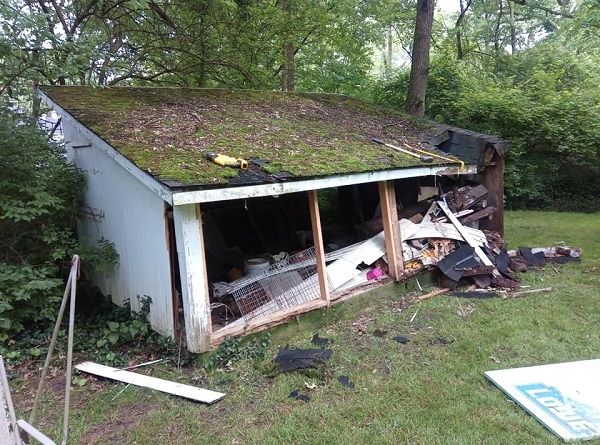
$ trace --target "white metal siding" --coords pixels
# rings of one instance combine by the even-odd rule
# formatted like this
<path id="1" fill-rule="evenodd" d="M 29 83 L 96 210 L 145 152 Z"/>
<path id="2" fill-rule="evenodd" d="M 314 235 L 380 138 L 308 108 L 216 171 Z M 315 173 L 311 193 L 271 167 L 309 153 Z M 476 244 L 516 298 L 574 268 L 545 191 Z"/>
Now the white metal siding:
<path id="1" fill-rule="evenodd" d="M 87 185 L 85 193 L 85 204 L 92 212 L 104 214 L 98 222 L 88 218 L 80 218 L 79 235 L 83 242 L 93 242 L 102 237 L 112 242 L 119 254 L 119 263 L 115 270 L 108 273 L 99 273 L 94 276 L 94 280 L 104 295 L 110 295 L 116 304 L 121 305 L 129 298 L 132 310 L 137 311 L 140 307 L 137 297 L 149 296 L 152 300 L 149 319 L 152 326 L 155 330 L 165 335 L 174 336 L 172 294 L 169 256 L 164 216 L 165 202 L 94 144 L 90 147 L 74 148 L 70 145 L 82 145 L 83 136 L 72 122 L 67 122 L 64 129 L 67 151 L 76 165 L 86 173 Z"/>

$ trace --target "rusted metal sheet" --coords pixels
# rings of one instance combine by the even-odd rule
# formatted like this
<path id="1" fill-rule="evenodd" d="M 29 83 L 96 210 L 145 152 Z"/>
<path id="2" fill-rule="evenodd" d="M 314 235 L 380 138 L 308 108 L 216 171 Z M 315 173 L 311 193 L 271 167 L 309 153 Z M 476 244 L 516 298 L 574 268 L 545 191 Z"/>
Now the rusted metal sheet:
<path id="1" fill-rule="evenodd" d="M 102 218 L 79 218 L 79 233 L 83 243 L 93 243 L 102 237 L 113 243 L 119 255 L 119 263 L 113 270 L 93 274 L 93 280 L 104 295 L 110 295 L 116 304 L 123 305 L 128 299 L 134 312 L 142 307 L 137 297 L 151 297 L 149 320 L 153 329 L 165 335 L 174 336 L 172 292 L 169 257 L 164 216 L 164 201 L 92 141 L 92 147 L 84 149 L 68 148 L 75 142 L 81 144 L 84 136 L 72 122 L 65 122 L 64 127 L 67 150 L 73 162 L 84 171 L 87 182 L 84 199 L 86 208 L 93 208 L 95 215 L 102 215 Z"/>

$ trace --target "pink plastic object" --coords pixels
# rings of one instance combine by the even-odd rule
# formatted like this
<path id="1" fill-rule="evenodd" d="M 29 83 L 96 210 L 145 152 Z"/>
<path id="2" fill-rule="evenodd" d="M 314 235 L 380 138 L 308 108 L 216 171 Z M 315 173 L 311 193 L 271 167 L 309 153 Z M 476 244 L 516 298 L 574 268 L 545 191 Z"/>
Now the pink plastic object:
<path id="1" fill-rule="evenodd" d="M 376 267 L 372 269 L 367 273 L 367 279 L 369 280 L 373 280 L 378 278 L 382 276 L 383 275 L 383 271 L 378 267 Z"/>

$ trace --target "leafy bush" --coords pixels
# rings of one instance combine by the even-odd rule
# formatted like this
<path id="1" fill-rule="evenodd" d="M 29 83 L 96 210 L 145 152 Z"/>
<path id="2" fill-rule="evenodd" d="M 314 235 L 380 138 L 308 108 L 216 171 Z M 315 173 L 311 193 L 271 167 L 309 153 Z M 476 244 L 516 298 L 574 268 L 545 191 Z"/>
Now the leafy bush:
<path id="1" fill-rule="evenodd" d="M 116 306 L 110 300 L 98 294 L 94 300 L 90 311 L 77 311 L 75 325 L 74 350 L 76 354 L 82 354 L 86 360 L 94 360 L 104 364 L 121 365 L 126 364 L 130 356 L 136 355 L 136 361 L 142 356 L 150 357 L 156 355 L 165 358 L 175 355 L 177 348 L 170 338 L 164 337 L 151 329 L 147 318 L 149 313 L 151 301 L 149 297 L 139 298 L 141 310 L 132 314 L 128 303 L 123 307 Z M 0 344 L 0 354 L 14 364 L 28 359 L 42 360 L 47 352 L 48 342 L 52 328 L 48 326 L 41 329 L 35 328 L 22 332 L 11 340 L 10 349 Z M 55 357 L 65 356 L 67 329 L 62 329 L 59 333 Z M 185 351 L 178 351 L 177 362 L 186 363 L 194 359 Z M 88 301 L 95 297 L 90 294 L 85 296 Z"/>
<path id="2" fill-rule="evenodd" d="M 249 339 L 235 338 L 226 339 L 218 348 L 210 354 L 204 364 L 204 368 L 208 370 L 227 366 L 243 359 L 253 359 L 258 360 L 263 359 L 270 344 L 270 334 L 267 334 Z"/>
<path id="3" fill-rule="evenodd" d="M 514 143 L 508 156 L 505 176 L 507 206 L 515 208 L 551 208 L 561 210 L 594 211 L 600 210 L 600 103 L 600 75 L 597 69 L 599 60 L 578 53 L 557 40 L 549 40 L 534 47 L 500 59 L 494 69 L 443 55 L 434 58 L 430 72 L 426 114 L 434 120 L 510 139 Z M 374 99 L 381 103 L 401 108 L 403 102 L 407 73 L 400 73 L 393 83 L 379 86 L 374 93 Z"/>
<path id="4" fill-rule="evenodd" d="M 101 241 L 99 248 L 83 249 L 78 246 L 75 232 L 76 218 L 84 185 L 84 176 L 75 166 L 66 162 L 63 147 L 54 143 L 48 143 L 43 133 L 24 116 L 0 110 L 0 204 L 0 343 L 32 324 L 43 324 L 55 317 L 58 303 L 62 294 L 65 276 L 69 269 L 69 258 L 76 252 L 80 252 L 83 262 L 91 267 L 107 261 L 116 262 L 116 255 L 110 242 Z"/>

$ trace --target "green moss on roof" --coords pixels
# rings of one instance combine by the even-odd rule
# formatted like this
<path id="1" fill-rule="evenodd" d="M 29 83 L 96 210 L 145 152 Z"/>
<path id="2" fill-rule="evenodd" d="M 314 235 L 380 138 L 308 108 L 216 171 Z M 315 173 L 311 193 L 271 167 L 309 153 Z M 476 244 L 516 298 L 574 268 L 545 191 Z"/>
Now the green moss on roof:
<path id="1" fill-rule="evenodd" d="M 421 165 L 418 159 L 372 143 L 371 138 L 375 137 L 397 144 L 405 144 L 423 149 L 421 141 L 427 140 L 439 131 L 426 123 L 412 119 L 393 111 L 377 107 L 369 103 L 336 95 L 237 90 L 121 87 L 103 88 L 71 87 L 44 87 L 44 92 L 56 103 L 142 169 L 161 179 L 189 184 L 209 185 L 227 183 L 228 179 L 238 174 L 235 169 L 220 167 L 205 159 L 204 152 L 211 151 L 245 159 L 257 158 L 269 161 L 265 169 L 271 173 L 285 171 L 297 176 L 307 177 L 370 171 Z"/>

